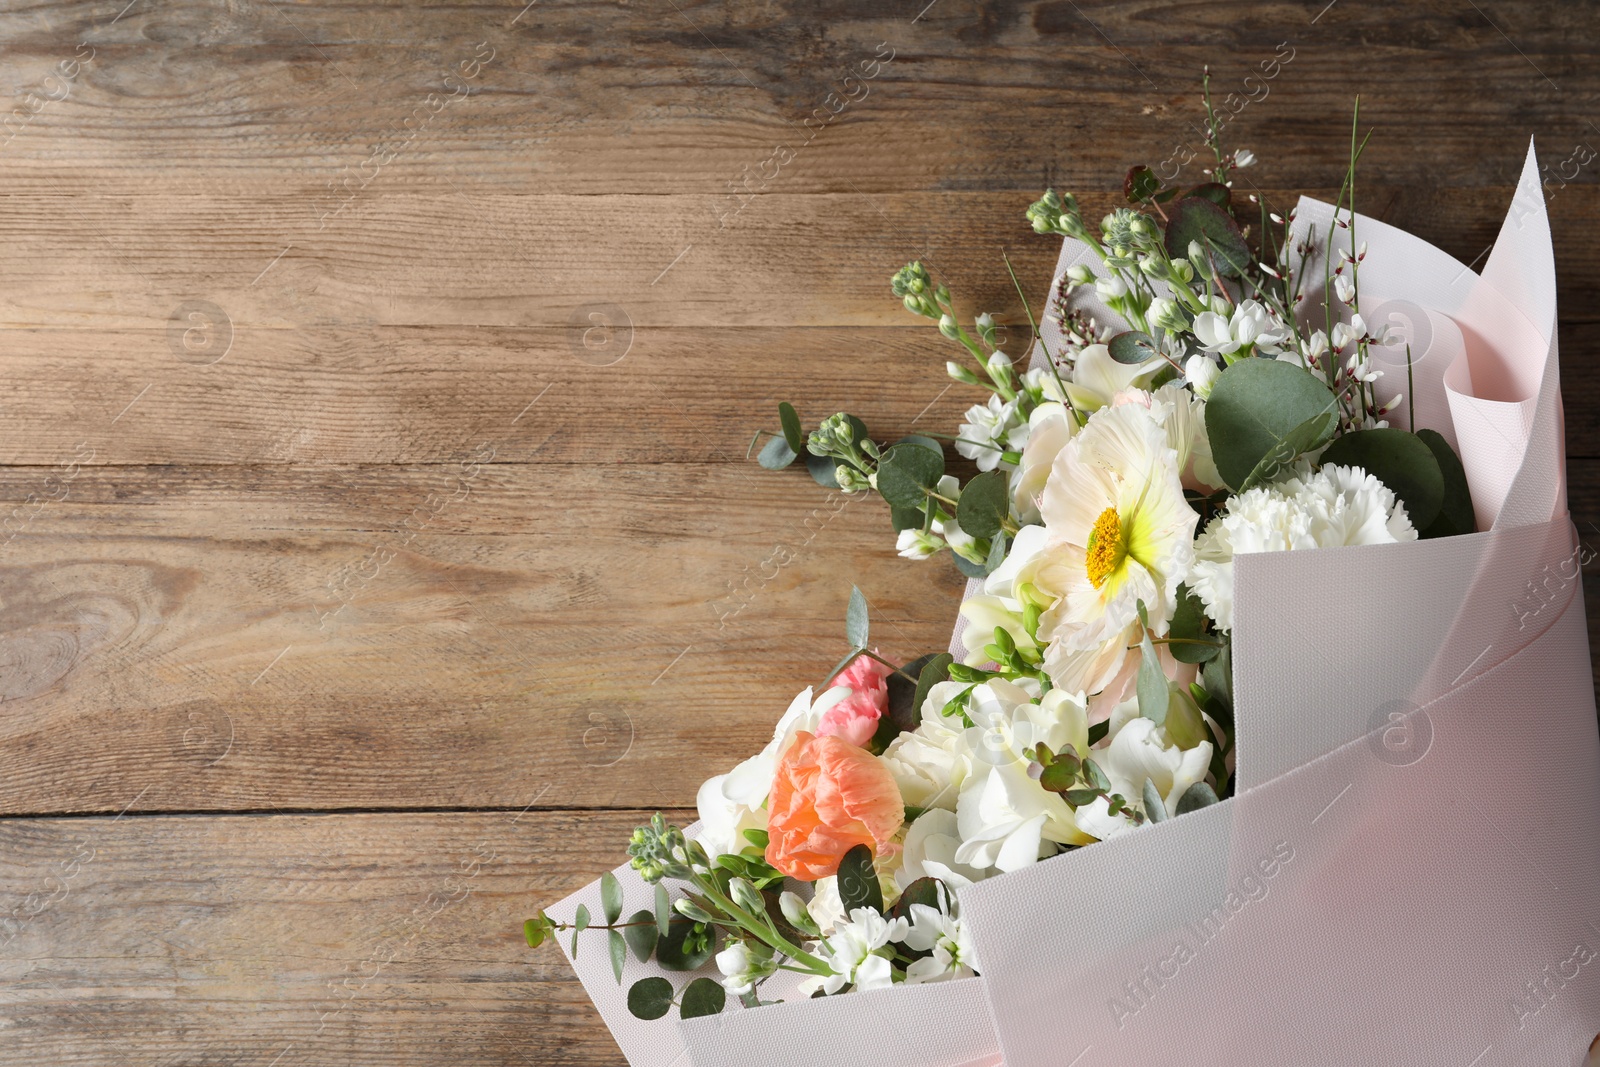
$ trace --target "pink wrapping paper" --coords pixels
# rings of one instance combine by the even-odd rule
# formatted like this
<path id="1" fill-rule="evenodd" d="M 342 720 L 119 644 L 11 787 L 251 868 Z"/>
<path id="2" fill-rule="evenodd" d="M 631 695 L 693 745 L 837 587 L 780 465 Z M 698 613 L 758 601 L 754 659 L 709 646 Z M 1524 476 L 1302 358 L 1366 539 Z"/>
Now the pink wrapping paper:
<path id="1" fill-rule="evenodd" d="M 1358 219 L 1358 239 L 1369 242 L 1362 292 L 1411 342 L 1417 418 L 1459 445 L 1485 533 L 1434 541 L 1240 557 L 1234 640 L 1239 795 L 1218 805 L 971 886 L 960 898 L 984 964 L 983 978 L 802 1001 L 776 977 L 762 991 L 788 1003 L 683 1022 L 634 1020 L 626 1011 L 626 987 L 659 969 L 631 958 L 618 987 L 600 940 L 592 938 L 573 966 L 633 1067 L 826 1064 L 830 1067 L 993 1067 L 1086 1067 L 1176 1062 L 1244 1067 L 1391 1064 L 1448 1067 L 1578 1064 L 1600 1023 L 1600 756 L 1574 533 L 1566 515 L 1551 243 L 1532 152 L 1512 211 L 1482 279 L 1436 248 L 1373 220 Z M 626 912 L 650 906 L 651 892 L 623 865 Z M 549 910 L 567 920 L 580 902 L 599 915 L 598 882 Z M 1327 233 L 1328 205 L 1302 200 L 1297 223 Z M 1385 390 L 1405 389 L 1405 352 L 1391 349 Z M 1066 241 L 1057 275 L 1086 252 Z"/>

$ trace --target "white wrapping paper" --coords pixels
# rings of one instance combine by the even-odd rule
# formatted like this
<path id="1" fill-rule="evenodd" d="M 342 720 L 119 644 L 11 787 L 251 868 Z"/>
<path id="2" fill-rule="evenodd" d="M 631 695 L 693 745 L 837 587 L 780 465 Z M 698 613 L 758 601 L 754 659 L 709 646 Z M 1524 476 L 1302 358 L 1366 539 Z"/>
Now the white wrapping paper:
<path id="1" fill-rule="evenodd" d="M 1226 802 L 973 886 L 960 895 L 985 970 L 982 978 L 805 1001 L 776 976 L 762 991 L 787 1003 L 683 1022 L 633 1020 L 625 1005 L 626 987 L 659 969 L 631 958 L 620 987 L 597 937 L 573 966 L 632 1066 L 994 1067 L 1083 1067 L 1168 1063 L 1249 1067 L 1385 1064 L 1448 1067 L 1578 1064 L 1600 1026 L 1600 756 L 1574 533 L 1566 515 L 1552 249 L 1532 152 L 1516 200 L 1482 279 L 1436 248 L 1373 220 L 1358 219 L 1357 237 L 1371 248 L 1362 270 L 1363 303 L 1413 343 L 1409 376 L 1403 347 L 1390 349 L 1384 390 L 1413 389 L 1418 425 L 1439 429 L 1463 455 L 1483 533 L 1426 542 L 1241 557 L 1236 563 L 1235 684 L 1239 794 Z M 651 892 L 626 865 L 617 869 L 630 912 L 650 906 Z M 1331 207 L 1303 200 L 1298 222 L 1325 237 Z M 549 910 L 567 920 L 580 902 L 600 914 L 598 882 Z M 1086 251 L 1068 240 L 1057 275 Z M 665 973 L 680 989 L 691 976 Z"/>

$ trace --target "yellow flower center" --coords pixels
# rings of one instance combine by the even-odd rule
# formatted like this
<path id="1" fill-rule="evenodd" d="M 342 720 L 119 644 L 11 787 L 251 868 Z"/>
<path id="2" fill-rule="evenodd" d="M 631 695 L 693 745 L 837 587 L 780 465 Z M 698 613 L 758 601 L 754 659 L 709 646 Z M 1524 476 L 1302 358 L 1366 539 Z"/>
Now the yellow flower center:
<path id="1" fill-rule="evenodd" d="M 1108 507 L 1099 516 L 1090 533 L 1086 549 L 1086 571 L 1092 585 L 1097 589 L 1103 586 L 1109 576 L 1122 562 L 1127 553 L 1122 541 L 1122 529 L 1119 516 L 1115 508 Z"/>

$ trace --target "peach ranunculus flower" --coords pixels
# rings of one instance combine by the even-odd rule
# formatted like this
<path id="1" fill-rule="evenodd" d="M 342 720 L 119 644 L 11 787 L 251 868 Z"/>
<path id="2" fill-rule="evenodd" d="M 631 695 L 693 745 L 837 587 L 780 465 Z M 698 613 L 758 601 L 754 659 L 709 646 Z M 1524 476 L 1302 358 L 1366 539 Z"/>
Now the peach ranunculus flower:
<path id="1" fill-rule="evenodd" d="M 892 669 L 864 655 L 854 660 L 832 683 L 836 686 L 848 686 L 852 691 L 850 695 L 834 705 L 822 717 L 815 732 L 818 737 L 835 736 L 857 747 L 865 748 L 876 733 L 880 719 L 887 709 L 888 693 L 886 679 Z"/>
<path id="2" fill-rule="evenodd" d="M 817 737 L 802 731 L 778 764 L 769 798 L 767 862 L 790 877 L 809 882 L 835 874 L 846 851 L 863 843 L 880 855 L 903 824 L 905 813 L 900 791 L 887 765 L 870 753 L 835 736 Z"/>

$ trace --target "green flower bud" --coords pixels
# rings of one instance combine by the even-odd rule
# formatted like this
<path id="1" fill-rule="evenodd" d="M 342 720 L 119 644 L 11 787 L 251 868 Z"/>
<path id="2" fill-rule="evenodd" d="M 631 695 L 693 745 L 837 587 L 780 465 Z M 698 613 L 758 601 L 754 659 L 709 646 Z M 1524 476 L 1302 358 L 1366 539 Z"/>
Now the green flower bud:
<path id="1" fill-rule="evenodd" d="M 713 919 L 706 911 L 687 898 L 681 898 L 674 902 L 674 910 L 688 919 L 698 922 L 709 922 Z"/>
<path id="2" fill-rule="evenodd" d="M 976 374 L 964 365 L 951 361 L 946 361 L 946 369 L 948 376 L 957 381 L 971 385 L 979 385 L 983 384 Z"/>

